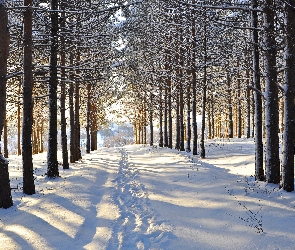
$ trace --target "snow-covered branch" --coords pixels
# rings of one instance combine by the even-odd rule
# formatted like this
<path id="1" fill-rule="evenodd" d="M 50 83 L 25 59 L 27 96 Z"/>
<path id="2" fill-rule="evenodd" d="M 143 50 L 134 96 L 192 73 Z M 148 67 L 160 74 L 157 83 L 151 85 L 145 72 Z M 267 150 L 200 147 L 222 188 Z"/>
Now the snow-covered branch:
<path id="1" fill-rule="evenodd" d="M 190 3 L 188 3 L 181 0 L 177 0 L 177 2 L 183 4 L 183 5 L 192 6 L 198 8 L 210 9 L 227 10 L 234 10 L 251 11 L 262 12 L 262 9 L 258 8 L 245 7 L 241 6 L 229 6 L 228 4 L 222 5 L 208 5 L 200 3 L 194 3 L 196 4 Z"/>

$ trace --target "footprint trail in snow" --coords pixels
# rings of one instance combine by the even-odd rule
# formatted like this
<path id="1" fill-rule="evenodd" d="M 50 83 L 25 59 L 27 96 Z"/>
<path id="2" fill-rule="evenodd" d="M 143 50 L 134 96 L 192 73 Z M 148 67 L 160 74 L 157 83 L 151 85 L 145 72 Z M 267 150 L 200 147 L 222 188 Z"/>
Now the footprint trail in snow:
<path id="1" fill-rule="evenodd" d="M 156 221 L 155 214 L 149 207 L 148 196 L 144 186 L 139 180 L 139 171 L 133 166 L 129 164 L 127 151 L 123 148 L 120 149 L 121 159 L 119 163 L 119 170 L 117 178 L 114 180 L 115 184 L 115 192 L 113 198 L 114 201 L 119 208 L 120 212 L 120 216 L 113 229 L 113 234 L 107 248 L 108 250 L 115 249 L 161 249 L 169 238 L 170 231 L 170 226 L 162 222 Z"/>

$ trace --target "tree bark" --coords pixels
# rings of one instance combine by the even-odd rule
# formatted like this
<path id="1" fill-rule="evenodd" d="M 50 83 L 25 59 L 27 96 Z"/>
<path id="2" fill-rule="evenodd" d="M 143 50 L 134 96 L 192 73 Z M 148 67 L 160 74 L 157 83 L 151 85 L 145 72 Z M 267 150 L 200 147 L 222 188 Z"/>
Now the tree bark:
<path id="1" fill-rule="evenodd" d="M 196 29 L 195 12 L 197 12 L 193 10 L 192 15 L 192 40 L 193 38 L 192 47 L 192 96 L 192 127 L 193 139 L 192 137 L 193 143 L 192 142 L 193 151 L 193 155 L 197 155 L 198 154 L 197 149 L 197 141 L 198 137 L 197 130 L 197 118 L 196 99 L 196 89 L 197 85 L 196 81 L 196 53 L 197 45 L 196 40 L 197 38 Z M 195 1 L 196 0 L 192 0 L 193 5 Z"/>
<path id="2" fill-rule="evenodd" d="M 277 52 L 274 30 L 275 20 L 274 22 L 275 14 L 275 8 L 273 0 L 266 0 L 264 7 L 264 27 L 265 31 L 264 38 L 264 43 L 266 51 L 265 56 L 265 65 L 266 79 L 265 94 L 266 92 L 265 100 L 265 118 L 266 140 L 266 181 L 270 183 L 278 184 L 280 181 L 280 171 L 279 148 L 279 139 L 278 134 L 279 130 L 278 125 L 279 124 L 278 117 L 278 94 L 277 79 L 276 56 L 276 50 Z"/>
<path id="3" fill-rule="evenodd" d="M 86 121 L 86 153 L 90 154 L 90 137 L 91 137 L 90 133 L 91 121 L 90 116 L 91 118 L 91 86 L 88 82 L 87 87 L 87 104 Z"/>
<path id="4" fill-rule="evenodd" d="M 80 144 L 80 85 L 78 80 L 75 84 L 75 111 L 74 115 L 75 119 L 75 151 L 74 158 L 75 156 L 75 161 L 82 159 Z M 80 55 L 78 52 L 77 61 L 77 67 L 80 63 Z M 76 73 L 79 74 L 79 72 Z"/>
<path id="5" fill-rule="evenodd" d="M 98 132 L 97 125 L 96 106 L 97 105 L 93 102 L 90 102 L 90 150 L 92 151 L 97 150 L 97 130 Z"/>
<path id="6" fill-rule="evenodd" d="M 203 94 L 202 99 L 202 118 L 201 131 L 200 148 L 200 156 L 201 158 L 205 158 L 206 157 L 205 148 L 205 120 L 206 111 L 205 113 L 206 107 L 206 99 L 207 89 L 206 82 L 206 78 L 204 78 Z M 206 73 L 205 74 L 206 76 Z"/>
<path id="7" fill-rule="evenodd" d="M 184 109 L 184 100 L 183 95 L 184 93 L 182 83 L 182 77 L 180 77 L 179 90 L 180 91 L 179 96 L 179 150 L 181 151 L 185 151 L 184 144 Z"/>
<path id="8" fill-rule="evenodd" d="M 177 91 L 176 96 L 176 116 L 175 120 L 176 128 L 175 147 L 175 149 L 179 150 L 180 148 L 180 118 L 179 111 L 180 107 L 179 100 L 179 91 Z"/>
<path id="9" fill-rule="evenodd" d="M 255 139 L 255 174 L 256 180 L 262 181 L 264 180 L 263 157 L 263 146 L 262 137 L 263 139 L 262 130 L 262 102 L 260 94 L 256 91 L 254 91 L 255 125 L 255 131 L 254 135 Z M 258 43 L 259 45 L 258 32 L 258 17 L 256 12 L 252 10 L 251 16 L 252 28 L 253 26 L 252 33 L 252 37 L 253 49 L 252 53 L 253 59 L 253 84 L 255 88 L 260 91 L 261 89 L 260 81 L 259 50 Z M 258 7 L 257 0 L 252 0 L 252 8 L 255 9 Z"/>
<path id="10" fill-rule="evenodd" d="M 35 189 L 33 172 L 32 149 L 32 136 L 33 114 L 33 85 L 32 62 L 32 0 L 24 0 L 24 6 L 28 6 L 27 7 L 24 13 L 24 25 L 23 29 L 24 33 L 24 71 L 23 94 L 23 105 L 22 140 L 22 151 L 23 173 L 23 192 L 28 195 L 35 194 Z"/>
<path id="11" fill-rule="evenodd" d="M 150 93 L 150 106 L 149 115 L 150 131 L 150 146 L 153 146 L 153 95 L 154 94 Z"/>
<path id="12" fill-rule="evenodd" d="M 21 155 L 21 102 L 20 104 L 21 100 L 21 82 L 18 87 L 18 93 L 17 110 L 17 154 L 18 156 Z"/>
<path id="13" fill-rule="evenodd" d="M 47 176 L 50 178 L 54 178 L 59 176 L 58 164 L 57 157 L 57 87 L 58 83 L 57 78 L 57 65 L 58 43 L 58 30 L 59 26 L 58 21 L 58 0 L 51 0 L 51 9 L 52 11 L 50 15 L 51 19 L 51 45 L 50 64 L 50 68 L 49 91 L 49 133 L 48 140 L 47 169 Z"/>
<path id="14" fill-rule="evenodd" d="M 285 57 L 286 67 L 285 71 L 284 102 L 284 122 L 283 145 L 283 151 L 282 174 L 282 183 L 283 189 L 289 192 L 294 191 L 294 138 L 295 140 L 294 132 L 295 128 L 294 119 L 295 119 L 294 114 L 295 109 L 294 105 L 295 85 L 295 74 L 294 76 L 295 68 L 295 14 L 294 10 L 295 6 L 295 0 L 287 0 L 285 3 L 285 16 L 286 38 Z"/>
<path id="15" fill-rule="evenodd" d="M 73 98 L 74 92 L 74 83 L 71 82 L 70 84 L 69 93 L 69 104 L 70 122 L 70 162 L 73 163 L 75 162 L 75 129 L 74 112 L 74 102 Z M 69 57 L 71 58 L 71 56 Z M 71 59 L 69 60 L 71 61 Z M 71 63 L 70 64 L 71 66 Z"/>
<path id="16" fill-rule="evenodd" d="M 2 1 L 0 4 L 0 47 L 0 142 L 1 140 L 1 136 L 3 129 L 5 120 L 6 106 L 6 84 L 7 66 L 7 62 L 9 54 L 9 44 L 10 40 L 8 26 L 8 16 L 6 8 L 6 1 Z M 8 166 L 8 162 L 3 156 L 1 152 L 1 145 L 0 148 L 0 208 L 10 208 L 13 204 L 11 193 L 9 175 Z"/>
<path id="17" fill-rule="evenodd" d="M 163 110 L 162 93 L 162 87 L 160 87 L 159 104 L 159 138 L 160 136 L 159 143 L 159 147 L 163 147 L 163 140 L 164 142 L 163 133 Z"/>
<path id="18" fill-rule="evenodd" d="M 166 81 L 168 81 L 168 113 L 168 148 L 172 149 L 173 145 L 172 140 L 173 129 L 172 124 L 172 93 L 171 84 L 171 80 L 170 78 Z"/>
<path id="19" fill-rule="evenodd" d="M 164 103 L 164 147 L 168 147 L 168 90 L 167 86 L 165 86 Z"/>
<path id="20" fill-rule="evenodd" d="M 186 102 L 187 110 L 186 129 L 186 152 L 191 152 L 191 120 L 190 113 L 191 115 L 191 109 L 190 105 L 191 99 L 191 90 L 189 85 L 187 88 L 187 98 Z"/>
<path id="21" fill-rule="evenodd" d="M 204 62 L 203 75 L 203 87 L 202 92 L 203 90 L 202 97 L 202 122 L 201 129 L 200 152 L 200 156 L 201 158 L 205 158 L 206 155 L 205 150 L 205 143 L 204 145 L 205 137 L 205 125 L 206 117 L 205 119 L 206 111 L 206 102 L 207 96 L 206 98 L 207 92 L 207 33 L 207 25 L 205 20 L 204 29 L 203 45 L 204 49 L 204 59 L 203 64 Z"/>
<path id="22" fill-rule="evenodd" d="M 231 79 L 229 75 L 229 73 L 227 73 L 227 95 L 228 115 L 228 136 L 229 138 L 233 138 L 233 116 L 232 105 L 232 101 L 231 90 L 232 92 L 231 85 Z"/>
<path id="23" fill-rule="evenodd" d="M 61 84 L 60 105 L 61 127 L 61 139 L 62 153 L 63 165 L 63 169 L 69 169 L 68 149 L 67 146 L 67 131 L 66 110 L 66 85 L 65 81 L 66 77 L 65 68 L 66 64 L 65 43 L 65 39 L 63 35 L 62 34 L 60 38 L 61 40 L 61 51 L 60 55 L 61 57 Z M 61 31 L 65 33 L 65 20 L 66 22 L 65 12 L 63 12 L 62 11 L 60 21 L 61 19 L 60 25 Z M 65 8 L 64 4 L 65 4 L 64 0 L 62 0 L 61 3 L 61 9 L 64 10 Z"/>
<path id="24" fill-rule="evenodd" d="M 250 138 L 251 130 L 251 90 L 249 86 L 249 70 L 246 70 L 246 76 L 247 80 L 246 81 L 247 85 L 246 94 L 247 110 L 247 123 L 246 134 L 246 138 Z"/>
<path id="25" fill-rule="evenodd" d="M 238 97 L 237 102 L 238 102 L 237 107 L 237 137 L 240 138 L 241 138 L 242 134 L 242 119 L 241 102 L 241 90 L 240 81 L 238 78 L 237 83 L 238 87 L 237 92 L 238 90 L 237 97 Z"/>

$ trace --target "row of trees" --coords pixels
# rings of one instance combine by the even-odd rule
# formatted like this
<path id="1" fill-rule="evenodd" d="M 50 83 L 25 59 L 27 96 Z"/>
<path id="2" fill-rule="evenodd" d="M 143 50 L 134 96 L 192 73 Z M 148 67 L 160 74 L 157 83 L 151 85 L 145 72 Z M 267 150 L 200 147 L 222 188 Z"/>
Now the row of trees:
<path id="1" fill-rule="evenodd" d="M 4 142 L 4 151 L 7 155 L 8 126 L 12 134 L 18 133 L 18 152 L 23 156 L 23 191 L 27 194 L 35 194 L 32 153 L 43 151 L 45 142 L 43 133 L 48 132 L 47 148 L 48 156 L 48 178 L 59 177 L 57 157 L 57 131 L 61 130 L 61 143 L 63 155 L 63 168 L 69 168 L 68 162 L 75 162 L 81 158 L 80 140 L 81 126 L 86 128 L 87 152 L 96 147 L 97 130 L 104 121 L 106 110 L 118 98 L 124 103 L 125 111 L 121 110 L 133 123 L 136 143 L 143 143 L 147 141 L 146 131 L 149 124 L 150 144 L 154 145 L 154 127 L 156 121 L 159 128 L 159 146 L 191 151 L 205 158 L 205 137 L 255 136 L 256 153 L 255 168 L 257 180 L 265 180 L 271 183 L 279 183 L 281 176 L 283 188 L 288 191 L 294 191 L 294 157 L 293 153 L 294 137 L 294 48 L 295 0 L 276 2 L 272 0 L 262 1 L 258 0 L 204 1 L 191 0 L 111 1 L 96 1 L 36 0 L 12 1 L 0 0 L 0 43 L 0 129 Z M 0 207 L 8 207 L 12 205 L 9 182 L 7 163 L 2 155 L 0 170 Z M 281 166 L 279 158 L 279 132 L 283 132 L 283 157 Z M 202 118 L 199 136 L 197 126 L 198 114 Z M 67 134 L 70 134 L 70 156 L 67 147 Z M 265 136 L 265 155 L 263 155 L 263 136 Z M 200 153 L 196 146 L 200 140 Z M 18 124 L 15 129 L 8 124 Z M 279 113 L 279 106 L 284 108 Z"/>
<path id="2" fill-rule="evenodd" d="M 106 121 L 106 110 L 120 93 L 112 70 L 118 59 L 118 48 L 119 34 L 116 26 L 117 22 L 116 13 L 122 8 L 128 8 L 132 3 L 124 3 L 120 1 L 77 1 L 55 0 L 48 1 L 16 0 L 14 1 L 0 1 L 1 13 L 1 52 L 0 56 L 1 66 L 1 98 L 0 129 L 4 143 L 4 153 L 8 156 L 8 141 L 13 139 L 17 133 L 18 154 L 22 154 L 23 168 L 23 192 L 30 195 L 35 193 L 32 154 L 41 152 L 47 147 L 47 178 L 55 178 L 59 176 L 57 156 L 58 146 L 58 131 L 61 131 L 61 146 L 63 158 L 62 164 L 64 169 L 69 168 L 69 162 L 74 162 L 82 159 L 80 146 L 81 128 L 86 128 L 86 153 L 97 148 L 97 131 Z M 8 208 L 12 205 L 9 181 L 8 165 L 3 156 L 0 169 L 0 207 Z M 68 135 L 70 135 L 69 141 L 70 146 L 68 151 Z M 47 132 L 49 137 L 43 135 Z"/>
<path id="3" fill-rule="evenodd" d="M 197 140 L 200 139 L 200 157 L 206 157 L 204 144 L 206 133 L 208 137 L 222 136 L 233 138 L 235 129 L 237 136 L 255 137 L 255 179 L 277 184 L 281 182 L 283 190 L 294 191 L 294 127 L 294 23 L 294 1 L 261 1 L 257 0 L 247 1 L 190 1 L 172 0 L 170 1 L 149 1 L 129 9 L 122 30 L 128 44 L 124 51 L 129 73 L 126 77 L 130 91 L 130 104 L 136 111 L 133 115 L 136 139 L 138 143 L 146 141 L 146 126 L 150 123 L 150 144 L 153 145 L 153 121 L 157 120 L 159 128 L 159 145 L 173 148 L 172 136 L 175 129 L 175 149 L 190 151 L 191 140 L 193 154 L 197 154 Z M 198 139 L 196 124 L 198 113 L 202 118 L 200 135 Z M 282 160 L 280 163 L 279 132 L 282 133 Z M 265 145 L 262 144 L 265 136 Z"/>

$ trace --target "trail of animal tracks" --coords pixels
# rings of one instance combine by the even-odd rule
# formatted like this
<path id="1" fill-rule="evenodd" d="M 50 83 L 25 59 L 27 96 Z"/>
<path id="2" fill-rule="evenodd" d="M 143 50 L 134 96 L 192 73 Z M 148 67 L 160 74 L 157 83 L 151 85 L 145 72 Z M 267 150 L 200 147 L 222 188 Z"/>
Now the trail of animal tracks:
<path id="1" fill-rule="evenodd" d="M 109 250 L 118 249 L 229 249 L 294 249 L 295 200 L 294 193 L 286 193 L 277 186 L 254 181 L 251 176 L 254 172 L 254 147 L 252 140 L 212 140 L 206 142 L 207 159 L 203 160 L 184 152 L 141 145 L 133 145 L 120 148 L 102 148 L 98 151 L 84 156 L 82 161 L 71 165 L 71 170 L 60 170 L 61 178 L 50 180 L 45 177 L 46 167 L 46 154 L 34 156 L 34 163 L 37 193 L 32 196 L 23 195 L 21 188 L 21 159 L 13 155 L 10 159 L 10 174 L 13 191 L 14 206 L 6 210 L 0 210 L 0 249 L 105 249 Z"/>

